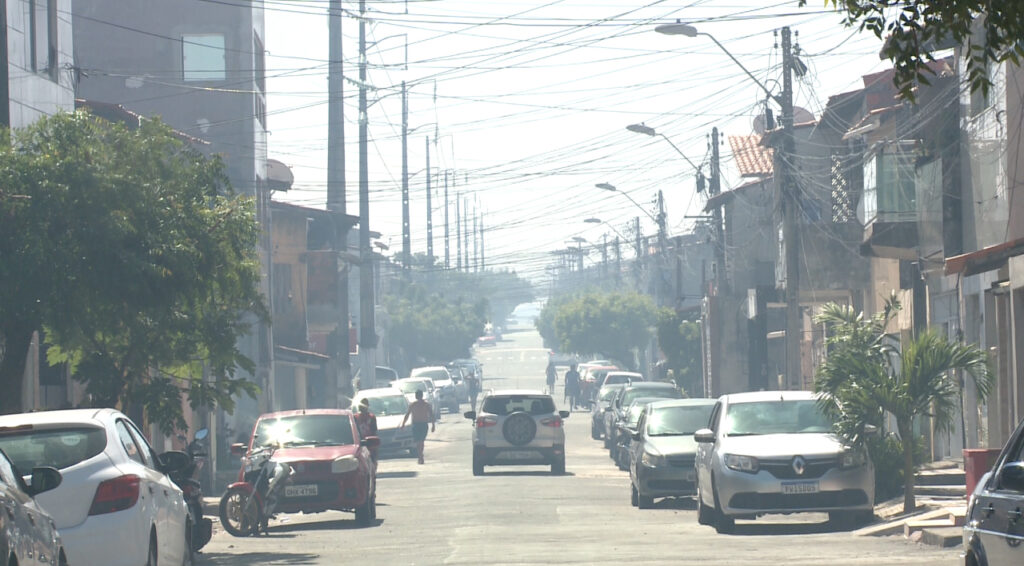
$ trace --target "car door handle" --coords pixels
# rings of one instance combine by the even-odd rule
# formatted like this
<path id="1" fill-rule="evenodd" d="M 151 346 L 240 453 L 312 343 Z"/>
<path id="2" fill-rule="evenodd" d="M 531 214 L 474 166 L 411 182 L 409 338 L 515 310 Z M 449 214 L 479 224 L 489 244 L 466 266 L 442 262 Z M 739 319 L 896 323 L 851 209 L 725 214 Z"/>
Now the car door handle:
<path id="1" fill-rule="evenodd" d="M 148 487 L 148 491 L 150 495 L 153 495 L 154 493 L 154 489 L 151 485 L 149 486 Z"/>
<path id="2" fill-rule="evenodd" d="M 1015 523 L 1021 519 L 1024 514 L 1019 507 L 1011 511 L 1008 511 L 1007 514 L 1010 523 Z"/>
<path id="3" fill-rule="evenodd" d="M 987 518 L 991 517 L 994 514 L 995 510 L 994 505 L 991 503 L 984 508 L 983 513 L 984 517 Z"/>
<path id="4" fill-rule="evenodd" d="M 27 515 L 27 519 L 33 526 L 36 524 L 36 520 L 34 515 L 30 513 L 28 514 Z"/>

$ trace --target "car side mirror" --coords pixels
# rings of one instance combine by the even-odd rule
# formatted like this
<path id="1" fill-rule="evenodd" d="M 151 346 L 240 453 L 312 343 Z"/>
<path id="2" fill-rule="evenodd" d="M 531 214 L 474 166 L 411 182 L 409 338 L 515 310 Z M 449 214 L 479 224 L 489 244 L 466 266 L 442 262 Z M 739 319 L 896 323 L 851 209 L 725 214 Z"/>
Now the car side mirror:
<path id="1" fill-rule="evenodd" d="M 41 493 L 55 489 L 62 483 L 62 475 L 55 467 L 37 467 L 32 469 L 31 478 L 31 483 L 29 487 L 29 495 L 35 496 Z"/>
<path id="2" fill-rule="evenodd" d="M 165 473 L 173 473 L 185 469 L 191 462 L 193 458 L 186 453 L 181 451 L 168 451 L 157 456 L 158 469 Z"/>
<path id="3" fill-rule="evenodd" d="M 471 420 L 475 420 L 477 415 L 475 411 L 468 411 L 464 413 L 464 417 L 467 419 Z"/>
<path id="4" fill-rule="evenodd" d="M 1024 461 L 1017 461 L 1005 464 L 1002 468 L 999 482 L 1001 488 L 1020 492 L 1024 492 Z"/>
<path id="5" fill-rule="evenodd" d="M 230 451 L 231 455 L 236 456 L 243 456 L 246 450 L 246 445 L 242 443 L 235 443 L 230 446 Z"/>
<path id="6" fill-rule="evenodd" d="M 569 417 L 570 415 L 570 411 L 562 410 L 558 412 L 559 416 L 564 419 Z"/>
<path id="7" fill-rule="evenodd" d="M 631 432 L 630 436 L 633 441 L 639 441 L 642 439 L 642 435 L 640 431 L 634 431 L 636 432 Z"/>
<path id="8" fill-rule="evenodd" d="M 360 440 L 360 445 L 369 448 L 375 448 L 379 446 L 381 442 L 379 437 L 375 436 L 369 436 L 364 438 Z"/>
<path id="9" fill-rule="evenodd" d="M 698 443 L 714 443 L 715 439 L 714 432 L 710 429 L 705 428 L 699 430 L 694 433 L 694 440 Z"/>

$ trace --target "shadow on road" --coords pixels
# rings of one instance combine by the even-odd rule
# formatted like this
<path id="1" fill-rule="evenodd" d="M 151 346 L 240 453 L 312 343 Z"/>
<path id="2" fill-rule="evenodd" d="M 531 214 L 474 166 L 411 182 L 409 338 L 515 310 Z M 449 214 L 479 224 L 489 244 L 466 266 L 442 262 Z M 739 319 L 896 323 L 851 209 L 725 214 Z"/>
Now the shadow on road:
<path id="1" fill-rule="evenodd" d="M 210 565 L 227 566 L 246 566 L 265 563 L 292 565 L 315 564 L 319 556 L 305 553 L 299 554 L 294 553 L 258 552 L 239 554 L 211 553 L 204 552 L 197 555 L 196 566 Z"/>
<path id="2" fill-rule="evenodd" d="M 484 475 L 486 476 L 503 477 L 513 477 L 517 476 L 522 477 L 538 476 L 553 477 L 571 477 L 575 475 L 571 472 L 566 472 L 562 474 L 553 474 L 549 471 L 486 471 Z"/>
<path id="3" fill-rule="evenodd" d="M 337 519 L 331 520 L 289 523 L 272 526 L 269 530 L 268 536 L 273 538 L 275 534 L 282 533 L 280 534 L 304 531 L 339 530 L 357 530 L 377 527 L 383 524 L 384 520 L 379 518 L 374 520 L 371 524 L 365 526 L 358 524 L 354 518 L 343 520 Z"/>
<path id="4" fill-rule="evenodd" d="M 817 523 L 736 522 L 732 535 L 741 536 L 768 536 L 791 535 L 819 534 L 841 532 L 850 530 L 826 521 Z"/>
<path id="5" fill-rule="evenodd" d="M 379 472 L 375 475 L 378 480 L 383 479 L 398 479 L 413 478 L 418 476 L 418 472 L 414 471 L 396 471 L 392 472 Z"/>
<path id="6" fill-rule="evenodd" d="M 692 511 L 698 509 L 694 498 L 684 497 L 682 498 L 667 498 L 656 501 L 652 509 L 660 509 L 683 510 Z"/>

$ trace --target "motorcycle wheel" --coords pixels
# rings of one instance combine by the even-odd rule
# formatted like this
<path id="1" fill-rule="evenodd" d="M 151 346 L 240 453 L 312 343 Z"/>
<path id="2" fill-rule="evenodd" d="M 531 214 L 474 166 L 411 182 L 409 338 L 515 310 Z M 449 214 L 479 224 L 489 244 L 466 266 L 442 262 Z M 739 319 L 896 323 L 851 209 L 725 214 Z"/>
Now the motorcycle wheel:
<path id="1" fill-rule="evenodd" d="M 259 520 L 262 515 L 259 501 L 253 495 L 238 487 L 231 488 L 222 496 L 219 507 L 219 513 L 221 524 L 228 533 L 237 537 L 244 537 L 249 536 L 255 532 L 259 525 Z"/>

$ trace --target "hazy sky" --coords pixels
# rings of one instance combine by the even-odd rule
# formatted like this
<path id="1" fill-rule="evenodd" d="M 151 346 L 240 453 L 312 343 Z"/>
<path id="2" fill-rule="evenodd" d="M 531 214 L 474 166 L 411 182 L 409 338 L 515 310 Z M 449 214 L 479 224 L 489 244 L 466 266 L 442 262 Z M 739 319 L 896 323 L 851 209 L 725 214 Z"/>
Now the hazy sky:
<path id="1" fill-rule="evenodd" d="M 371 229 L 381 232 L 395 254 L 401 249 L 401 80 L 409 84 L 409 156 L 413 253 L 426 251 L 425 135 L 430 137 L 435 255 L 443 259 L 443 178 L 447 169 L 452 202 L 457 191 L 473 199 L 484 214 L 488 266 L 506 266 L 536 277 L 552 259 L 550 251 L 568 246 L 577 235 L 595 244 L 614 229 L 631 238 L 627 225 L 640 215 L 643 234 L 654 234 L 655 224 L 625 196 L 594 188 L 595 183 L 612 183 L 653 214 L 656 190 L 664 190 L 670 235 L 689 232 L 707 197 L 695 192 L 694 169 L 663 140 L 627 131 L 625 125 L 643 122 L 665 134 L 698 166 L 709 158 L 708 138 L 714 125 L 726 136 L 751 134 L 753 118 L 765 110 L 765 93 L 708 38 L 657 35 L 655 25 L 679 19 L 713 35 L 774 93 L 781 91 L 781 41 L 772 32 L 790 25 L 809 73 L 795 83 L 795 102 L 818 117 L 829 96 L 861 87 L 861 76 L 890 66 L 878 58 L 880 42 L 869 34 L 842 27 L 839 15 L 821 11 L 822 2 L 800 9 L 795 1 L 768 3 L 752 0 L 659 1 L 595 0 L 412 0 L 367 2 L 370 99 L 370 154 Z M 269 155 L 292 166 L 296 177 L 295 190 L 275 198 L 318 208 L 326 206 L 327 0 L 267 0 L 266 7 L 268 63 Z M 357 90 L 350 82 L 345 90 L 348 213 L 358 213 Z M 345 75 L 357 77 L 358 1 L 344 2 Z M 723 191 L 740 183 L 727 143 L 721 147 L 725 180 Z M 582 223 L 588 217 L 601 218 L 609 226 Z M 455 253 L 453 224 L 451 254 Z"/>

